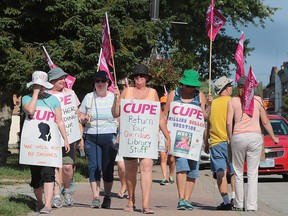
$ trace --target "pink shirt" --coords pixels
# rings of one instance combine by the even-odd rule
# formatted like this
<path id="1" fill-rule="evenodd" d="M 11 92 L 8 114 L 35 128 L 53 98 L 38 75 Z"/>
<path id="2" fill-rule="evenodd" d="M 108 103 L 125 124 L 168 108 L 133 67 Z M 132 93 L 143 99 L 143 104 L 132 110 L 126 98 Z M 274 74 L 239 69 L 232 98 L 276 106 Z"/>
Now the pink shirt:
<path id="1" fill-rule="evenodd" d="M 250 117 L 242 111 L 242 105 L 239 97 L 234 97 L 229 101 L 228 105 L 234 115 L 234 125 L 233 134 L 248 133 L 250 132 L 261 133 L 260 122 L 260 109 L 264 109 L 263 108 L 260 103 L 261 103 L 262 99 L 258 96 L 254 96 L 254 106 L 253 117 Z"/>

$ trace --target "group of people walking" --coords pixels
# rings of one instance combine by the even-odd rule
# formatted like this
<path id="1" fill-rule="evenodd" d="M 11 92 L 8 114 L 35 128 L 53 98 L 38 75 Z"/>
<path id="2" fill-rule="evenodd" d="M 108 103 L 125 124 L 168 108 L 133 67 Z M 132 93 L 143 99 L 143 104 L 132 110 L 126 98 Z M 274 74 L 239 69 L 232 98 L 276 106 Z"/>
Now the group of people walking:
<path id="1" fill-rule="evenodd" d="M 65 203 L 69 206 L 73 205 L 73 199 L 70 189 L 70 184 L 73 178 L 76 147 L 80 144 L 88 159 L 89 180 L 92 193 L 91 207 L 109 209 L 111 205 L 111 193 L 114 177 L 114 165 L 120 143 L 118 138 L 121 121 L 121 100 L 160 101 L 156 89 L 146 86 L 151 79 L 147 66 L 141 64 L 136 66 L 129 77 L 134 83 L 133 87 L 126 87 L 121 93 L 116 85 L 113 93 L 107 90 L 111 83 L 107 73 L 103 71 L 96 72 L 93 81 L 93 91 L 85 95 L 84 99 L 80 102 L 73 90 L 66 88 L 65 79 L 68 74 L 60 68 L 53 68 L 47 74 L 42 71 L 37 71 L 32 74 L 32 80 L 26 87 L 32 86 L 32 93 L 23 97 L 22 102 L 23 109 L 26 115 L 24 128 L 30 124 L 39 124 L 35 113 L 43 108 L 43 113 L 50 109 L 52 121 L 47 120 L 50 130 L 46 133 L 53 137 L 60 136 L 52 131 L 60 131 L 62 139 L 40 140 L 36 132 L 31 135 L 37 144 L 50 145 L 52 141 L 61 147 L 61 165 L 56 165 L 49 161 L 38 164 L 23 161 L 24 164 L 30 164 L 32 180 L 30 185 L 34 190 L 37 201 L 37 209 L 43 214 L 52 212 L 52 207 L 62 207 L 62 202 L 60 196 L 61 191 L 60 187 L 63 183 L 62 193 Z M 162 109 L 159 115 L 159 127 L 160 131 L 159 148 L 163 179 L 160 184 L 174 183 L 174 172 L 176 168 L 176 183 L 179 197 L 177 205 L 177 210 L 190 210 L 194 208 L 190 200 L 196 181 L 199 176 L 199 161 L 169 154 L 174 142 L 171 138 L 167 125 L 170 109 L 176 103 L 196 106 L 207 123 L 206 131 L 202 135 L 205 146 L 205 151 L 211 153 L 211 169 L 215 173 L 220 193 L 224 201 L 216 209 L 221 210 L 232 210 L 232 206 L 237 210 L 257 210 L 257 188 L 258 168 L 263 140 L 261 133 L 260 124 L 265 128 L 276 144 L 280 141 L 274 134 L 266 114 L 261 98 L 255 96 L 254 111 L 252 118 L 242 111 L 242 95 L 246 77 L 242 77 L 238 82 L 238 95 L 232 98 L 232 80 L 225 77 L 222 77 L 215 81 L 215 90 L 219 97 L 213 100 L 211 95 L 206 99 L 205 94 L 196 88 L 201 86 L 198 72 L 194 70 L 186 70 L 179 81 L 180 87 L 173 90 L 166 96 L 161 98 Z M 122 199 L 127 187 L 128 195 L 127 206 L 122 209 L 127 212 L 133 212 L 135 208 L 135 194 L 138 166 L 140 170 L 142 198 L 142 213 L 147 214 L 155 214 L 150 207 L 150 201 L 152 186 L 152 174 L 153 160 L 148 155 L 144 158 L 140 158 L 124 156 L 120 161 L 124 161 L 125 173 L 123 173 L 125 186 L 120 190 L 119 195 Z M 243 169 L 245 157 L 248 165 L 248 190 L 247 199 L 244 207 L 243 176 Z M 233 195 L 229 199 L 226 175 L 228 166 L 231 179 Z M 65 122 L 66 118 L 62 118 L 68 111 L 73 113 L 78 123 Z M 104 183 L 104 199 L 100 201 L 100 189 L 101 175 Z M 21 141 L 21 149 L 27 142 L 24 137 Z M 229 149 L 232 149 L 232 162 L 228 156 Z M 78 128 L 71 136 L 71 127 Z M 169 173 L 167 176 L 167 159 L 169 163 Z M 41 196 L 44 191 L 45 204 Z M 79 133 L 79 139 L 74 135 Z M 157 141 L 151 145 L 158 145 Z M 51 130 L 56 126 L 57 130 Z"/>

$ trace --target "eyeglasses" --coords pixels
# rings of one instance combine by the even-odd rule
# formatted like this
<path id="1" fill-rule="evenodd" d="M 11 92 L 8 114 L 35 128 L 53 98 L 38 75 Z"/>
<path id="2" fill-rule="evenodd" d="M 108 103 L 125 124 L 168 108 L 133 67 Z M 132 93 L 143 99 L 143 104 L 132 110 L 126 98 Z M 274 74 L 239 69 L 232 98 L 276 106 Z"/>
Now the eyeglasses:
<path id="1" fill-rule="evenodd" d="M 102 80 L 98 79 L 100 80 L 95 80 L 95 83 L 101 83 L 99 82 L 103 83 L 106 83 L 108 81 L 104 80 Z"/>

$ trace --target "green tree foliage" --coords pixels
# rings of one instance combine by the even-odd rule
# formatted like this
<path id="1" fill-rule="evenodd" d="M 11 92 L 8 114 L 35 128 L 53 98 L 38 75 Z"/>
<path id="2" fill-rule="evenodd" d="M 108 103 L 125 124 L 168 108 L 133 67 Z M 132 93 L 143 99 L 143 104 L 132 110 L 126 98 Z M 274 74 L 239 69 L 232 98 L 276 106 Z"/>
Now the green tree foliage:
<path id="1" fill-rule="evenodd" d="M 150 56 L 151 49 L 156 46 L 162 57 L 168 59 L 173 59 L 173 65 L 178 73 L 182 73 L 183 70 L 193 68 L 198 70 L 203 80 L 208 77 L 209 59 L 209 41 L 205 28 L 205 20 L 206 12 L 211 0 L 196 0 L 192 1 L 184 0 L 160 0 L 160 21 L 151 20 L 150 13 L 150 5 L 148 0 L 32 0 L 1 0 L 0 5 L 0 88 L 1 95 L 7 91 L 22 94 L 26 93 L 26 83 L 31 80 L 32 71 L 39 70 L 49 71 L 41 46 L 45 46 L 55 64 L 77 78 L 75 89 L 81 99 L 84 94 L 92 90 L 91 78 L 96 70 L 101 44 L 101 37 L 102 25 L 105 12 L 108 11 L 112 42 L 115 49 L 115 66 L 118 79 L 126 77 L 130 74 L 132 67 Z M 257 25 L 264 26 L 266 19 L 269 19 L 276 9 L 265 6 L 261 0 L 223 0 L 215 1 L 216 7 L 228 20 L 226 25 L 232 25 L 236 30 L 251 23 Z M 239 39 L 225 35 L 225 26 L 218 35 L 213 44 L 213 79 L 223 75 L 230 75 L 229 67 L 231 63 L 235 63 L 233 57 Z M 248 48 L 249 40 L 245 40 L 245 54 L 247 55 L 253 48 Z M 183 21 L 189 24 L 180 26 L 172 21 Z M 7 101 L 0 104 L 1 109 L 7 105 Z"/>

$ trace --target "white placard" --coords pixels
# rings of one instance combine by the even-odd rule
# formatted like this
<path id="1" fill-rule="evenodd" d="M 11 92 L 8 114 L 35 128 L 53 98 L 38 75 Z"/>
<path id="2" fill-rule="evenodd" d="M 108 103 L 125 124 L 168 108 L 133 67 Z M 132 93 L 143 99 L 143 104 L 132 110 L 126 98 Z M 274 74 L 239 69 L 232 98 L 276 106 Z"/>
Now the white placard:
<path id="1" fill-rule="evenodd" d="M 65 124 L 66 130 L 67 135 L 69 144 L 81 139 L 79 124 L 77 112 L 77 106 L 76 99 L 74 91 L 67 91 L 69 92 L 64 92 L 61 94 L 55 94 L 55 95 L 59 100 L 61 104 L 62 114 L 62 118 Z M 64 145 L 64 141 L 62 137 L 61 138 L 61 143 L 63 147 Z"/>
<path id="2" fill-rule="evenodd" d="M 22 164 L 34 165 L 56 167 L 62 167 L 62 150 L 58 126 L 55 121 L 55 114 L 50 108 L 46 107 L 38 107 L 32 119 L 26 115 L 21 136 L 20 153 L 20 158 L 19 163 Z"/>
<path id="3" fill-rule="evenodd" d="M 119 155 L 123 157 L 142 158 L 147 158 L 158 159 L 158 136 L 159 130 L 160 108 L 160 103 L 155 101 L 143 100 L 134 100 L 122 99 L 121 102 L 120 127 L 120 134 Z"/>
<path id="4" fill-rule="evenodd" d="M 170 132 L 171 140 L 171 145 L 170 154 L 179 157 L 186 158 L 192 160 L 199 161 L 200 155 L 201 150 L 203 142 L 203 135 L 205 128 L 204 116 L 202 112 L 201 107 L 194 105 L 190 104 L 186 104 L 173 101 L 170 106 L 170 109 L 167 126 Z"/>

